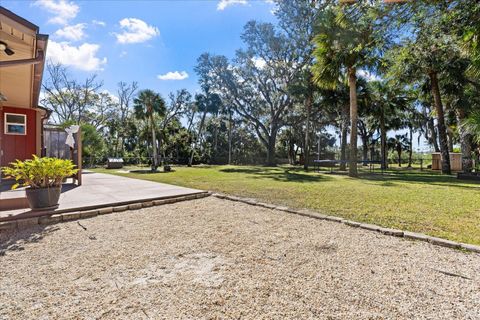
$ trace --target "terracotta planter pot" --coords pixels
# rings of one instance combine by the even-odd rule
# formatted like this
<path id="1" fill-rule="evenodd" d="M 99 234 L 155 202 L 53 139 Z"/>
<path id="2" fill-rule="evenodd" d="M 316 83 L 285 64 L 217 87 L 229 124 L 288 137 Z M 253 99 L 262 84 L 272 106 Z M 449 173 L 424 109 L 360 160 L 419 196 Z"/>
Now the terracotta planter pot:
<path id="1" fill-rule="evenodd" d="M 41 210 L 54 209 L 58 207 L 58 203 L 61 191 L 61 186 L 57 187 L 47 188 L 34 189 L 28 188 L 26 190 L 26 196 L 30 206 L 31 210 Z"/>

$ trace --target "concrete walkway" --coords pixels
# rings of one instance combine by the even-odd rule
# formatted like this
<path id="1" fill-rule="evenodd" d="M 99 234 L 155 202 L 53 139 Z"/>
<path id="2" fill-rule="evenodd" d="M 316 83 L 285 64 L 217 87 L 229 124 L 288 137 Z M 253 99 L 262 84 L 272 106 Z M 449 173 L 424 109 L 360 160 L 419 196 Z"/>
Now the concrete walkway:
<path id="1" fill-rule="evenodd" d="M 82 187 L 71 184 L 63 184 L 62 193 L 60 197 L 58 210 L 44 212 L 33 212 L 29 208 L 12 210 L 0 211 L 0 221 L 6 221 L 42 215 L 92 209 L 110 206 L 115 206 L 138 202 L 176 197 L 200 193 L 200 190 L 192 189 L 166 184 L 153 182 L 106 174 L 84 171 Z M 2 197 L 7 198 L 12 196 L 19 197 L 24 197 L 24 191 L 10 191 L 6 192 L 2 192 Z"/>

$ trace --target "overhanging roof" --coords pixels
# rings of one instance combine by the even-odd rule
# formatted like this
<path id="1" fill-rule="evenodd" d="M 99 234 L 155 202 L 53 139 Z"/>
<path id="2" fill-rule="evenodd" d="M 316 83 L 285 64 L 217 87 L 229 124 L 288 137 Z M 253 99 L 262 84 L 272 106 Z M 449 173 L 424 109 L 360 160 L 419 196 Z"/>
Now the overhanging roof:
<path id="1" fill-rule="evenodd" d="M 38 104 L 40 90 L 45 61 L 45 56 L 48 39 L 47 35 L 39 34 L 39 28 L 34 24 L 17 15 L 0 5 L 0 38 L 6 45 L 16 53 L 10 56 L 0 50 L 0 92 L 6 97 L 7 101 L 1 102 L 1 105 L 28 108 L 36 108 Z"/>

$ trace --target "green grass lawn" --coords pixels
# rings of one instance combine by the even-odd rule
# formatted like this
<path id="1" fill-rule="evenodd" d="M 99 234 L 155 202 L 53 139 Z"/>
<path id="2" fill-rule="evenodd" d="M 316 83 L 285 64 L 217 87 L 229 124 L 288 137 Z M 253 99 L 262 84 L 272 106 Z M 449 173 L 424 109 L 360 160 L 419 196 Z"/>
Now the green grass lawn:
<path id="1" fill-rule="evenodd" d="M 306 208 L 360 222 L 366 222 L 396 228 L 425 233 L 431 235 L 474 244 L 480 244 L 480 183 L 460 181 L 454 177 L 416 170 L 389 170 L 385 175 L 362 173 L 359 178 L 354 179 L 342 174 L 337 174 L 306 172 L 296 167 L 284 167 L 270 168 L 258 166 L 200 166 L 191 168 L 185 167 L 175 167 L 172 173 L 121 173 L 116 170 L 95 169 L 101 172 L 201 189 L 254 198 L 271 203 L 299 208 Z"/>

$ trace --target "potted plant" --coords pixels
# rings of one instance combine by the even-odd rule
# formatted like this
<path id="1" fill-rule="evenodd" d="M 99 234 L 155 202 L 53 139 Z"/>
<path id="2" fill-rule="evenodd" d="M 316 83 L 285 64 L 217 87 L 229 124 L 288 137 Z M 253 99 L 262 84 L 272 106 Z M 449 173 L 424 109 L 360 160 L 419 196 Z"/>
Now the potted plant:
<path id="1" fill-rule="evenodd" d="M 57 208 L 63 180 L 78 172 L 71 160 L 67 160 L 55 158 L 33 156 L 33 159 L 23 161 L 17 160 L 11 163 L 12 166 L 1 168 L 7 178 L 11 178 L 15 179 L 17 183 L 12 186 L 12 189 L 25 186 L 27 199 L 32 210 L 44 210 Z"/>

